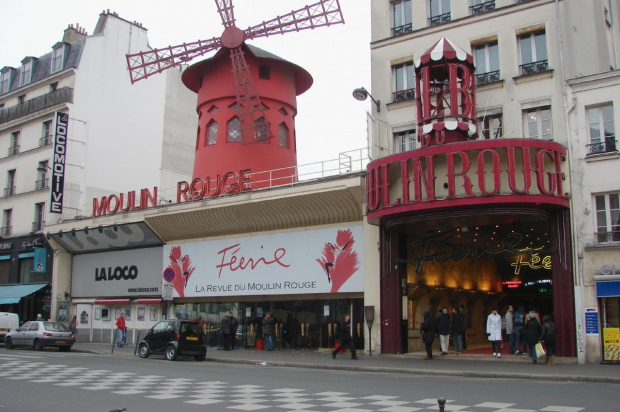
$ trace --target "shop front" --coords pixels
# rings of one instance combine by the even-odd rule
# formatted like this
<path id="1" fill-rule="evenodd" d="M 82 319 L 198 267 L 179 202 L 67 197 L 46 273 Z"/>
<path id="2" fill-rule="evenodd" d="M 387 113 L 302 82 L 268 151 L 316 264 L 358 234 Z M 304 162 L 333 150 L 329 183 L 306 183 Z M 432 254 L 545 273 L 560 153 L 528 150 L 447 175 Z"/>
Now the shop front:
<path id="1" fill-rule="evenodd" d="M 596 283 L 596 294 L 598 302 L 598 308 L 591 308 L 591 310 L 586 312 L 586 332 L 599 334 L 598 325 L 600 325 L 601 353 L 601 363 L 620 364 L 620 266 L 612 265 L 605 265 L 600 268 L 599 274 L 594 276 Z M 588 324 L 588 316 L 593 318 Z M 595 329 L 592 325 L 596 325 Z"/>

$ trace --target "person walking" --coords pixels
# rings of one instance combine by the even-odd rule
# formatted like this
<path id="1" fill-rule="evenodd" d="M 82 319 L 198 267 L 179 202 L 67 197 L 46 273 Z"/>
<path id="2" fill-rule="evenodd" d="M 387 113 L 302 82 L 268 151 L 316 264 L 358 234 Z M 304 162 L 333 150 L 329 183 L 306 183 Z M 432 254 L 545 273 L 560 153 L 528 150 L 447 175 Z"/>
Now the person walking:
<path id="1" fill-rule="evenodd" d="M 557 329 L 555 323 L 550 315 L 544 315 L 542 319 L 543 322 L 542 327 L 542 331 L 540 337 L 540 342 L 544 342 L 546 347 L 547 352 L 546 357 L 546 364 L 550 366 L 554 366 L 555 364 L 556 341 Z"/>
<path id="2" fill-rule="evenodd" d="M 465 317 L 464 312 L 456 308 L 453 308 L 452 329 L 452 335 L 454 343 L 455 349 L 455 354 L 460 355 L 463 348 L 463 335 L 465 331 Z"/>
<path id="3" fill-rule="evenodd" d="M 225 315 L 220 322 L 220 332 L 222 336 L 223 344 L 222 342 L 223 350 L 228 351 L 230 350 L 231 340 L 231 323 L 230 318 L 233 312 L 227 311 Z"/>
<path id="4" fill-rule="evenodd" d="M 230 318 L 229 316 L 231 327 L 231 344 L 230 348 L 233 349 L 237 349 L 236 345 L 238 326 L 239 328 L 239 322 L 237 318 L 230 311 Z"/>
<path id="5" fill-rule="evenodd" d="M 515 354 L 515 338 L 513 320 L 514 320 L 513 315 L 514 309 L 512 305 L 509 306 L 504 318 L 505 330 L 508 337 L 509 345 L 509 354 Z"/>
<path id="6" fill-rule="evenodd" d="M 421 325 L 420 330 L 425 347 L 426 352 L 428 356 L 424 360 L 433 360 L 432 350 L 432 346 L 434 342 L 435 334 L 435 323 L 432 319 L 430 311 L 425 311 L 423 315 L 423 321 Z"/>
<path id="7" fill-rule="evenodd" d="M 468 314 L 465 310 L 465 306 L 460 304 L 459 308 L 459 312 L 463 314 L 464 322 L 464 330 L 462 336 L 462 349 L 467 349 L 466 333 L 469 326 L 469 321 Z"/>
<path id="8" fill-rule="evenodd" d="M 527 349 L 532 359 L 533 363 L 537 363 L 537 356 L 535 346 L 540 340 L 542 329 L 540 324 L 537 319 L 536 314 L 530 312 L 529 317 L 524 329 L 525 339 L 527 345 Z"/>
<path id="9" fill-rule="evenodd" d="M 75 315 L 71 318 L 70 325 L 70 331 L 75 335 L 77 332 L 77 316 Z"/>
<path id="10" fill-rule="evenodd" d="M 498 313 L 497 308 L 493 308 L 487 319 L 487 324 L 486 329 L 488 338 L 492 345 L 493 356 L 501 357 L 501 345 L 502 337 L 501 333 L 502 325 L 502 321 L 501 317 Z"/>
<path id="11" fill-rule="evenodd" d="M 267 312 L 262 322 L 263 326 L 263 334 L 266 341 L 267 351 L 273 351 L 274 343 L 275 321 L 272 317 L 271 313 Z"/>
<path id="12" fill-rule="evenodd" d="M 449 343 L 450 332 L 451 326 L 451 322 L 447 307 L 443 307 L 440 313 L 437 318 L 436 323 L 436 329 L 440 339 L 441 355 L 448 355 Z"/>
<path id="13" fill-rule="evenodd" d="M 351 359 L 355 360 L 359 359 L 356 354 L 355 342 L 353 332 L 355 331 L 351 328 L 350 315 L 346 314 L 343 319 L 340 323 L 340 333 L 341 337 L 340 342 L 340 346 L 336 348 L 332 351 L 332 356 L 334 360 L 339 352 L 344 352 L 346 346 L 350 347 L 351 354 Z"/>
<path id="14" fill-rule="evenodd" d="M 126 326 L 125 317 L 124 313 L 121 313 L 117 319 L 116 321 L 117 333 L 117 347 L 122 348 L 124 343 L 126 330 Z"/>
<path id="15" fill-rule="evenodd" d="M 526 351 L 525 343 L 523 341 L 524 339 L 524 328 L 526 319 L 526 315 L 523 306 L 519 306 L 517 311 L 513 313 L 513 329 L 515 341 L 515 349 L 516 347 L 515 355 L 519 355 Z M 521 351 L 522 343 L 523 342 L 523 352 Z"/>

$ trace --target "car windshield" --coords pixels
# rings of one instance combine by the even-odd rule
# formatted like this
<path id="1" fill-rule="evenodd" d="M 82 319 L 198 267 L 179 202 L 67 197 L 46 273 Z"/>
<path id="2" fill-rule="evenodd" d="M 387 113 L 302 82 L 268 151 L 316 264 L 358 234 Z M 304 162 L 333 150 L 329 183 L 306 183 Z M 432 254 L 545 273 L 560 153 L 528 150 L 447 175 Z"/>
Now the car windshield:
<path id="1" fill-rule="evenodd" d="M 70 330 L 64 324 L 55 322 L 44 322 L 43 324 L 45 329 L 47 330 L 63 332 L 67 332 Z"/>
<path id="2" fill-rule="evenodd" d="M 181 333 L 186 334 L 190 336 L 198 336 L 203 333 L 202 332 L 200 325 L 196 323 L 197 324 L 182 323 L 181 326 Z"/>

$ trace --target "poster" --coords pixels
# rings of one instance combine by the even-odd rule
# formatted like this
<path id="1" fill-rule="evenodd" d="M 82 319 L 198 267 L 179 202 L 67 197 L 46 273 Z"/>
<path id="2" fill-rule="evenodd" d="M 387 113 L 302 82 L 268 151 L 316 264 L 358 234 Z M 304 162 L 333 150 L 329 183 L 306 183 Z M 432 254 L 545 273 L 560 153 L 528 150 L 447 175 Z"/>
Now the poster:
<path id="1" fill-rule="evenodd" d="M 145 319 L 145 308 L 143 307 L 138 307 L 137 310 L 137 320 L 140 321 L 144 321 Z"/>
<path id="2" fill-rule="evenodd" d="M 59 322 L 69 322 L 69 317 L 68 319 L 69 313 L 68 309 L 69 305 L 68 302 L 58 302 L 58 307 L 56 319 Z"/>
<path id="3" fill-rule="evenodd" d="M 604 355 L 603 360 L 607 361 L 620 362 L 620 328 L 603 328 L 603 345 Z"/>
<path id="4" fill-rule="evenodd" d="M 158 308 L 156 307 L 152 307 L 150 311 L 150 320 L 153 321 L 157 321 L 158 317 Z"/>

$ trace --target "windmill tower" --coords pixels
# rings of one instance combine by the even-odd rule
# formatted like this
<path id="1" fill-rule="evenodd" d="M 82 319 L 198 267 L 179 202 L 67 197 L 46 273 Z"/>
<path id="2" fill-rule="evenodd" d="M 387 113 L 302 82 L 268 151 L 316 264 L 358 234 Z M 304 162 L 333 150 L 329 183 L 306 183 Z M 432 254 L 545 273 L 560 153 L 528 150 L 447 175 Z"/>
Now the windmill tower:
<path id="1" fill-rule="evenodd" d="M 297 113 L 296 96 L 308 90 L 312 83 L 311 75 L 300 67 L 258 48 L 247 45 L 246 40 L 336 24 L 344 23 L 338 0 L 324 0 L 243 30 L 236 28 L 232 0 L 215 0 L 224 28 L 222 35 L 218 38 L 127 55 L 127 60 L 132 83 L 181 64 L 219 48 L 215 56 L 188 68 L 182 78 L 185 85 L 198 94 L 197 111 L 199 118 L 193 179 L 219 179 L 230 173 L 238 173 L 242 170 L 262 171 L 280 169 L 282 174 L 291 175 L 297 164 L 294 119 Z M 251 178 L 254 188 L 265 186 L 265 176 Z"/>

